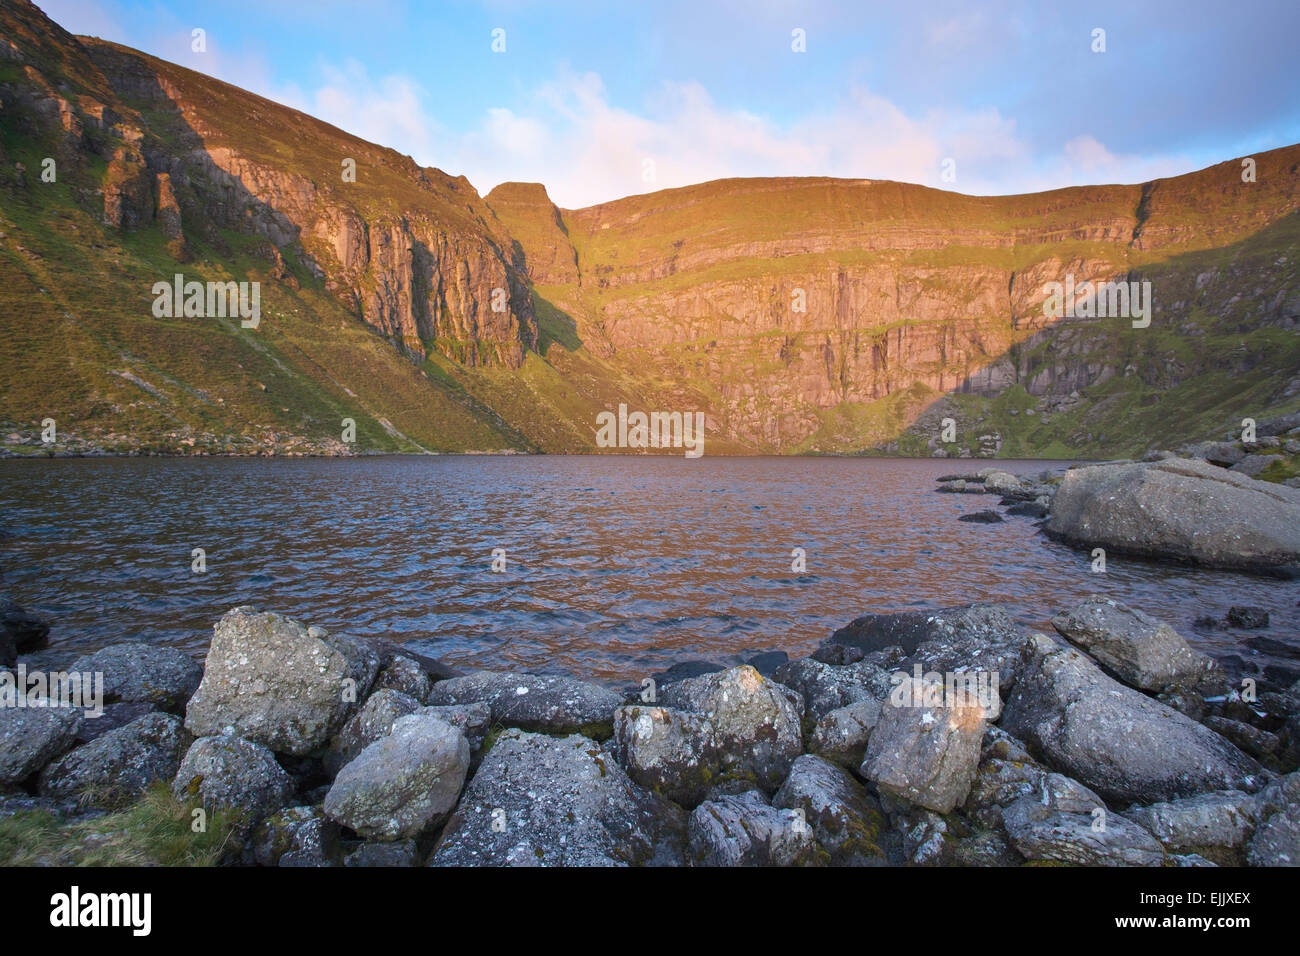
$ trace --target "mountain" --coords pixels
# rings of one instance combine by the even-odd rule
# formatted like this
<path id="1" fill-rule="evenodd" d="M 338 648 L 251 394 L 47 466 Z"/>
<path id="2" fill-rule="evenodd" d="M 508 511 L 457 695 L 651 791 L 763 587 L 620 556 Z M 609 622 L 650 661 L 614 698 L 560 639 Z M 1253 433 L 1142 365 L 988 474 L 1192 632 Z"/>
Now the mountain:
<path id="1" fill-rule="evenodd" d="M 556 208 L 541 184 L 506 183 L 482 197 L 469 183 L 220 81 L 115 44 L 68 34 L 28 2 L 4 2 L 0 26 L 0 442 L 21 453 L 43 452 L 42 421 L 54 418 L 61 449 L 284 453 L 359 451 L 596 451 L 596 415 L 615 408 L 706 413 L 706 453 L 873 453 L 1085 457 L 1141 453 L 1149 447 L 1220 436 L 1246 416 L 1261 419 L 1300 408 L 1300 295 L 1295 282 L 1300 239 L 1300 145 L 1253 155 L 1254 181 L 1243 181 L 1241 159 L 1144 185 L 1081 187 L 1023 196 L 975 197 L 894 182 L 813 178 L 723 180 L 572 210 Z M 1139 329 L 1126 317 L 1043 317 L 1047 282 L 1150 282 L 1150 326 Z M 259 282 L 261 320 L 155 315 L 155 282 Z M 346 419 L 355 421 L 356 445 L 341 445 Z M 957 435 L 941 436 L 942 419 L 953 418 Z"/>

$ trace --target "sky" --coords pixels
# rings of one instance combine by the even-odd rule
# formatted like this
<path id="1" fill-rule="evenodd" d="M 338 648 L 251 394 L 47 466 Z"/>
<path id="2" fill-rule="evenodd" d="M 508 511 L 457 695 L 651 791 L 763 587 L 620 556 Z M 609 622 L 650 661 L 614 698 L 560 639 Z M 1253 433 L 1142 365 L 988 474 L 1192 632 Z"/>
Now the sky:
<path id="1" fill-rule="evenodd" d="M 193 0 L 36 0 L 65 29 L 123 43 L 256 92 L 455 175 L 465 175 L 483 195 L 502 181 L 542 182 L 560 207 L 576 208 L 639 193 L 726 177 L 811 175 L 900 180 L 973 194 L 1009 194 L 1083 184 L 1144 182 L 1300 141 L 1300 0 L 1130 0 L 1059 3 L 1048 0 L 916 0 L 912 2 L 731 0 L 420 2 L 416 0 Z M 194 51 L 193 30 L 204 30 L 205 50 Z"/>

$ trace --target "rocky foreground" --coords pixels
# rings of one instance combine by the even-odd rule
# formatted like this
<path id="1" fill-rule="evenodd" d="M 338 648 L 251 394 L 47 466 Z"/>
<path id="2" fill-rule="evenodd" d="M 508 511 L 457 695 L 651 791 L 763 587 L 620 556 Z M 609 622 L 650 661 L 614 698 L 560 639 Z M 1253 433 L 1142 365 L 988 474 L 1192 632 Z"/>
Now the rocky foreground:
<path id="1" fill-rule="evenodd" d="M 1168 625 L 1113 601 L 1094 598 L 1055 617 L 1056 638 L 1024 631 L 996 604 L 862 617 L 834 634 L 810 657 L 782 662 L 767 676 L 752 667 L 681 666 L 621 690 L 568 677 L 485 671 L 463 674 L 386 642 L 351 638 L 243 606 L 218 621 L 203 667 L 178 650 L 137 643 L 110 645 L 68 668 L 104 674 L 106 714 L 93 720 L 74 708 L 0 708 L 0 819 L 36 809 L 87 819 L 163 780 L 175 797 L 237 821 L 223 862 L 269 866 L 390 865 L 1019 865 L 1025 862 L 1157 866 L 1300 864 L 1300 682 L 1284 691 L 1239 692 L 1214 661 L 1194 650 Z M 30 619 L 9 605 L 4 628 L 34 642 Z"/>

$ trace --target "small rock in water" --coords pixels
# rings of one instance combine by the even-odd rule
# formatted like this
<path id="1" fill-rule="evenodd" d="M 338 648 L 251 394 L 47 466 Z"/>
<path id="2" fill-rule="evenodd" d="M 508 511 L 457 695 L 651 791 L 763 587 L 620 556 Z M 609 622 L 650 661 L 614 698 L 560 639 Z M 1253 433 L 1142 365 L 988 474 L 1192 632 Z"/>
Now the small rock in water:
<path id="1" fill-rule="evenodd" d="M 1268 627 L 1270 620 L 1270 616 L 1268 611 L 1262 608 L 1247 606 L 1232 606 L 1228 612 L 1226 619 L 1228 625 L 1240 628 L 1255 629 Z"/>
<path id="2" fill-rule="evenodd" d="M 994 511 L 990 510 L 985 510 L 961 516 L 957 519 L 964 522 L 979 523 L 1000 523 L 1004 521 L 1001 515 Z"/>

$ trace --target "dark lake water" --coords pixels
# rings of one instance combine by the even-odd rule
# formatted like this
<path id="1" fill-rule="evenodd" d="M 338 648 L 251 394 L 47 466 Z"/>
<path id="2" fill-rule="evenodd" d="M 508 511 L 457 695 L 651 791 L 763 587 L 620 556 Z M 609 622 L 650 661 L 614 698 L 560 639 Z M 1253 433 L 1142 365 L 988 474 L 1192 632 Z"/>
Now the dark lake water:
<path id="1" fill-rule="evenodd" d="M 0 462 L 0 590 L 53 619 L 55 645 L 86 649 L 125 639 L 146 639 L 204 652 L 215 620 L 232 605 L 252 604 L 334 630 L 393 638 L 462 666 L 513 667 L 610 678 L 640 676 L 689 657 L 721 661 L 774 648 L 806 654 L 833 630 L 863 613 L 940 607 L 980 600 L 1005 600 L 1024 623 L 1048 630 L 1052 614 L 1097 591 L 1168 620 L 1194 644 L 1211 653 L 1300 668 L 1300 583 L 1110 557 L 1106 574 L 1092 574 L 1087 554 L 1047 540 L 1030 519 L 1012 517 L 996 526 L 958 522 L 960 514 L 995 506 L 996 497 L 935 494 L 937 475 L 992 463 L 877 459 L 448 456 L 346 459 L 87 459 Z M 1257 633 L 1192 627 L 1198 615 L 1222 617 L 1234 603 L 1269 608 L 1273 626 Z M 1013 473 L 1038 473 L 1048 462 L 996 462 Z M 191 572 L 193 548 L 206 550 L 206 573 Z M 791 572 L 794 548 L 806 550 L 807 572 Z M 506 571 L 491 569 L 496 548 L 506 549 Z"/>

